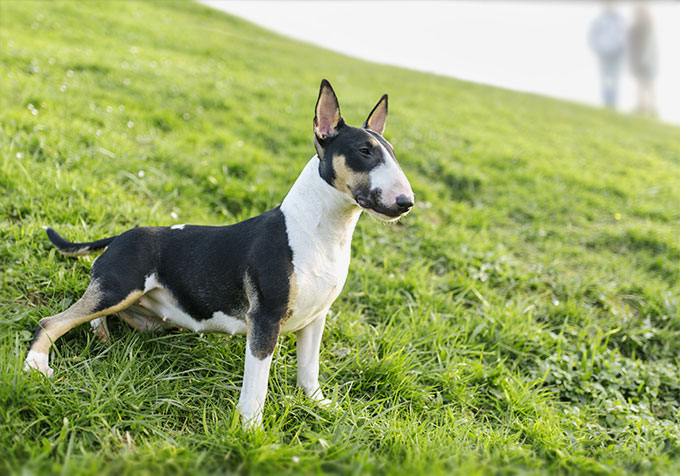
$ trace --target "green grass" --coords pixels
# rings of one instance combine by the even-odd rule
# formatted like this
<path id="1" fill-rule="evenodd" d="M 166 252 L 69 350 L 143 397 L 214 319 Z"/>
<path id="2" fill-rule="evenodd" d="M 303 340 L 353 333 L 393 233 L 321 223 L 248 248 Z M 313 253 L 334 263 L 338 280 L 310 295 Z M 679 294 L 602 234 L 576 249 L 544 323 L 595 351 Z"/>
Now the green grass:
<path id="1" fill-rule="evenodd" d="M 399 474 L 473 473 L 670 473 L 680 471 L 680 129 L 572 104 L 359 61 L 286 39 L 196 4 L 165 2 L 26 2 L 0 1 L 0 473 L 120 474 L 317 472 Z M 313 408 L 295 386 L 295 337 L 281 337 L 273 365 L 262 434 L 246 435 L 232 416 L 242 378 L 244 338 L 182 333 L 140 335 L 113 318 L 111 344 L 101 344 L 84 325 L 63 337 L 53 349 L 53 380 L 20 371 L 37 320 L 62 310 L 85 290 L 91 259 L 73 260 L 55 253 L 40 226 L 49 224 L 74 241 L 95 239 L 145 225 L 234 223 L 278 204 L 312 153 L 312 111 L 322 76 L 335 85 L 346 120 L 358 126 L 383 92 L 390 93 L 391 111 L 386 137 L 392 142 L 417 196 L 417 208 L 397 225 L 385 226 L 364 216 L 356 231 L 348 283 L 331 312 L 321 352 L 322 387 L 341 407 L 330 411 Z"/>

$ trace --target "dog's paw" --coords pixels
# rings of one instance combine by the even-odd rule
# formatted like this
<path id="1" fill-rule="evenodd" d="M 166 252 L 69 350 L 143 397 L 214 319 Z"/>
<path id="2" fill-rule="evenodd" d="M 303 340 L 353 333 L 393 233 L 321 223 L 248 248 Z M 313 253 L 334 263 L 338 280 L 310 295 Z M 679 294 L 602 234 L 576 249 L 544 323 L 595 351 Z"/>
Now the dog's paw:
<path id="1" fill-rule="evenodd" d="M 28 355 L 24 363 L 24 371 L 35 370 L 40 372 L 47 377 L 51 377 L 53 373 L 53 369 L 49 367 L 48 362 L 49 359 L 48 354 L 40 352 L 33 351 L 29 351 Z"/>
<path id="2" fill-rule="evenodd" d="M 262 421 L 263 417 L 261 409 L 254 408 L 248 408 L 248 406 L 239 404 L 236 408 L 236 410 L 240 415 L 242 426 L 245 431 L 256 431 L 262 428 Z"/>
<path id="3" fill-rule="evenodd" d="M 331 410 L 339 408 L 337 404 L 331 400 L 327 398 L 326 399 L 320 389 L 317 390 L 308 395 L 309 400 L 315 405 L 321 408 L 327 409 Z"/>
<path id="4" fill-rule="evenodd" d="M 335 412 L 341 409 L 341 407 L 339 403 L 335 401 L 331 400 L 327 398 L 324 398 L 320 400 L 314 401 L 314 404 L 320 408 L 331 412 Z"/>
<path id="5" fill-rule="evenodd" d="M 315 401 L 314 403 L 318 406 L 324 408 L 330 408 L 333 406 L 333 402 L 329 399 L 327 398 L 323 398 L 323 399 Z"/>
<path id="6" fill-rule="evenodd" d="M 106 317 L 100 317 L 102 318 L 97 318 L 90 321 L 90 324 L 94 333 L 102 343 L 108 343 L 110 339 L 110 334 L 108 329 Z"/>
<path id="7" fill-rule="evenodd" d="M 242 426 L 245 431 L 252 432 L 260 430 L 262 427 L 262 414 L 258 415 L 251 416 L 249 417 L 242 414 L 241 417 Z"/>

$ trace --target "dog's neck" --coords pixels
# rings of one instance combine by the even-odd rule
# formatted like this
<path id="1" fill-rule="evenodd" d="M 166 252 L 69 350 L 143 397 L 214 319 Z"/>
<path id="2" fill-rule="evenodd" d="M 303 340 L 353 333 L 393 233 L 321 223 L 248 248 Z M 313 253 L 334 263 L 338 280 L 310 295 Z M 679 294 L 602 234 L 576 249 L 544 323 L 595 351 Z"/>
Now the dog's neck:
<path id="1" fill-rule="evenodd" d="M 353 199 L 346 194 L 339 191 L 324 180 L 319 174 L 319 158 L 315 155 L 307 164 L 281 204 L 281 209 L 285 216 L 288 228 L 294 226 L 311 242 L 320 242 L 320 244 L 344 247 L 349 246 L 356 224 L 362 211 Z"/>

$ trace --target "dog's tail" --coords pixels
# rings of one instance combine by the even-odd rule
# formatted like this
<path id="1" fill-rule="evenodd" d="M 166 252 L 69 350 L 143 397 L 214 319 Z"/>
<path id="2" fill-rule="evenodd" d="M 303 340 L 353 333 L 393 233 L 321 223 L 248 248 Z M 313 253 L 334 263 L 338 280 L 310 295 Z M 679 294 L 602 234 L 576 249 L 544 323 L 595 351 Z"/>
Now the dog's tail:
<path id="1" fill-rule="evenodd" d="M 64 255 L 71 257 L 84 256 L 104 250 L 116 237 L 116 236 L 103 239 L 91 242 L 83 243 L 76 243 L 70 242 L 62 237 L 54 230 L 48 227 L 44 227 L 49 239 L 58 251 Z"/>

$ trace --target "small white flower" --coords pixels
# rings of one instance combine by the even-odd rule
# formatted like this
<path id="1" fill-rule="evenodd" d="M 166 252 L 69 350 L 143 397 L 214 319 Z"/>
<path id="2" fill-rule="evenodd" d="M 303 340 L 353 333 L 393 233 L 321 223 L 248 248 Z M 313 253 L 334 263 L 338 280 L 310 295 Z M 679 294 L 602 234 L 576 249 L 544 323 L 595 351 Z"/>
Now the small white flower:
<path id="1" fill-rule="evenodd" d="M 173 211 L 172 213 L 171 211 L 171 216 L 173 219 L 177 219 L 178 218 L 178 214 Z"/>
<path id="2" fill-rule="evenodd" d="M 23 154 L 20 152 L 19 151 L 16 155 L 16 158 L 19 159 L 23 158 Z"/>
<path id="3" fill-rule="evenodd" d="M 137 176 L 138 174 L 138 177 L 142 178 L 146 175 L 145 174 L 144 170 L 139 170 Z"/>
<path id="4" fill-rule="evenodd" d="M 132 128 L 134 126 L 134 122 L 132 121 L 128 121 L 127 123 L 127 127 L 130 128 Z"/>

